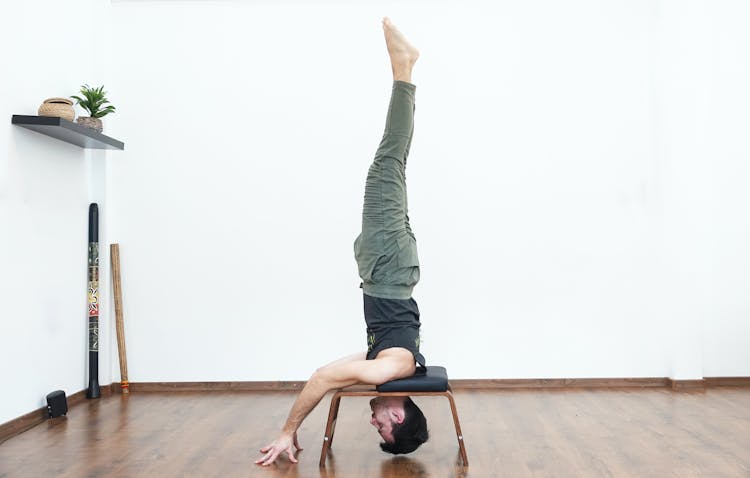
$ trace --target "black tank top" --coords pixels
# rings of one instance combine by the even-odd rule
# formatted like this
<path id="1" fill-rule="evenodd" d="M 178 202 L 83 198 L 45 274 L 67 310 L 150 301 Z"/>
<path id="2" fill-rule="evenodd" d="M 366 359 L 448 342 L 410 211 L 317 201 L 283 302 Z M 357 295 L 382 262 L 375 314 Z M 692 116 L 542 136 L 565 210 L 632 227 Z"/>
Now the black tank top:
<path id="1" fill-rule="evenodd" d="M 402 347 L 412 352 L 417 363 L 422 367 L 426 366 L 425 359 L 419 351 L 420 341 L 419 331 L 420 327 L 420 315 L 416 301 L 412 298 L 406 299 L 390 299 L 373 297 L 363 293 L 364 303 L 364 314 L 367 327 L 367 339 L 368 349 L 366 358 L 370 360 L 375 358 L 380 351 L 394 347 Z"/>

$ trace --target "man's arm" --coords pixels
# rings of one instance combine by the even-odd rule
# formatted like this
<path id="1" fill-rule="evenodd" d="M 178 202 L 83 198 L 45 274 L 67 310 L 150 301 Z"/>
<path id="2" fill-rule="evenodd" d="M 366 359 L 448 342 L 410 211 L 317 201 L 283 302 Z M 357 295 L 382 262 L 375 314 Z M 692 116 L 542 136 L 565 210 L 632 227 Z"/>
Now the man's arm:
<path id="1" fill-rule="evenodd" d="M 286 452 L 290 461 L 297 462 L 293 455 L 293 447 L 301 450 L 296 439 L 296 432 L 303 421 L 328 391 L 356 384 L 380 384 L 394 379 L 408 376 L 414 374 L 415 366 L 413 354 L 405 349 L 394 348 L 382 351 L 375 360 L 366 360 L 363 354 L 358 354 L 341 359 L 316 370 L 306 384 L 294 403 L 280 435 L 275 441 L 260 450 L 265 455 L 254 463 L 266 466 L 272 464 L 281 452 Z"/>

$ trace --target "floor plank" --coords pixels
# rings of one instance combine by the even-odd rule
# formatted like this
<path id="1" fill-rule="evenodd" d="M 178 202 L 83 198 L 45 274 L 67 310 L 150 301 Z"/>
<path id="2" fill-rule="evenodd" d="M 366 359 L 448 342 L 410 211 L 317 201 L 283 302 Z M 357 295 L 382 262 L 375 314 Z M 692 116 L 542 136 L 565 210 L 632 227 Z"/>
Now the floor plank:
<path id="1" fill-rule="evenodd" d="M 88 401 L 71 408 L 67 417 L 50 420 L 0 444 L 0 477 L 198 476 L 289 477 L 623 477 L 750 477 L 750 389 L 746 387 L 721 387 L 693 393 L 678 393 L 665 389 L 498 390 L 458 390 L 455 394 L 471 467 L 461 468 L 448 401 L 441 397 L 415 397 L 428 418 L 431 440 L 413 454 L 397 457 L 385 454 L 378 447 L 379 437 L 369 423 L 368 398 L 346 397 L 342 400 L 335 442 L 326 468 L 317 468 L 329 397 L 314 411 L 300 429 L 299 438 L 304 450 L 297 455 L 301 462 L 296 466 L 285 460 L 267 469 L 254 465 L 258 449 L 276 436 L 294 399 L 295 392 L 143 392 Z"/>

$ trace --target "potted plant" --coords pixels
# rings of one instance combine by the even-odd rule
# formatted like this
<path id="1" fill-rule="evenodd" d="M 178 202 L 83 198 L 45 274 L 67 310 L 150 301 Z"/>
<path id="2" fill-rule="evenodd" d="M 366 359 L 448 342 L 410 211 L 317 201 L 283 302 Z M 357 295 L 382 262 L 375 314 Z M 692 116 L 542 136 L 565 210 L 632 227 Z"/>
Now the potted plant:
<path id="1" fill-rule="evenodd" d="M 88 112 L 90 116 L 78 117 L 76 122 L 101 132 L 103 128 L 101 119 L 100 118 L 115 111 L 115 107 L 111 105 L 106 106 L 109 102 L 106 97 L 106 93 L 103 89 L 103 85 L 97 88 L 93 88 L 83 84 L 80 91 L 82 97 L 78 96 L 72 96 L 82 108 Z"/>

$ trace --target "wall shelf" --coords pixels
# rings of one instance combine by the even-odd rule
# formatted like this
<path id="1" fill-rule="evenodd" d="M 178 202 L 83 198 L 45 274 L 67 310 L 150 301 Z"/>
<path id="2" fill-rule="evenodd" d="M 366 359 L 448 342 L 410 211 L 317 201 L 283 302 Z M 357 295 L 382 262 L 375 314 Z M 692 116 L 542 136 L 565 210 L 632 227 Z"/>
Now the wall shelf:
<path id="1" fill-rule="evenodd" d="M 57 117 L 34 116 L 20 115 L 13 115 L 11 123 L 29 129 L 83 148 L 92 149 L 103 149 L 124 150 L 124 143 L 120 141 L 105 135 L 85 126 Z"/>

